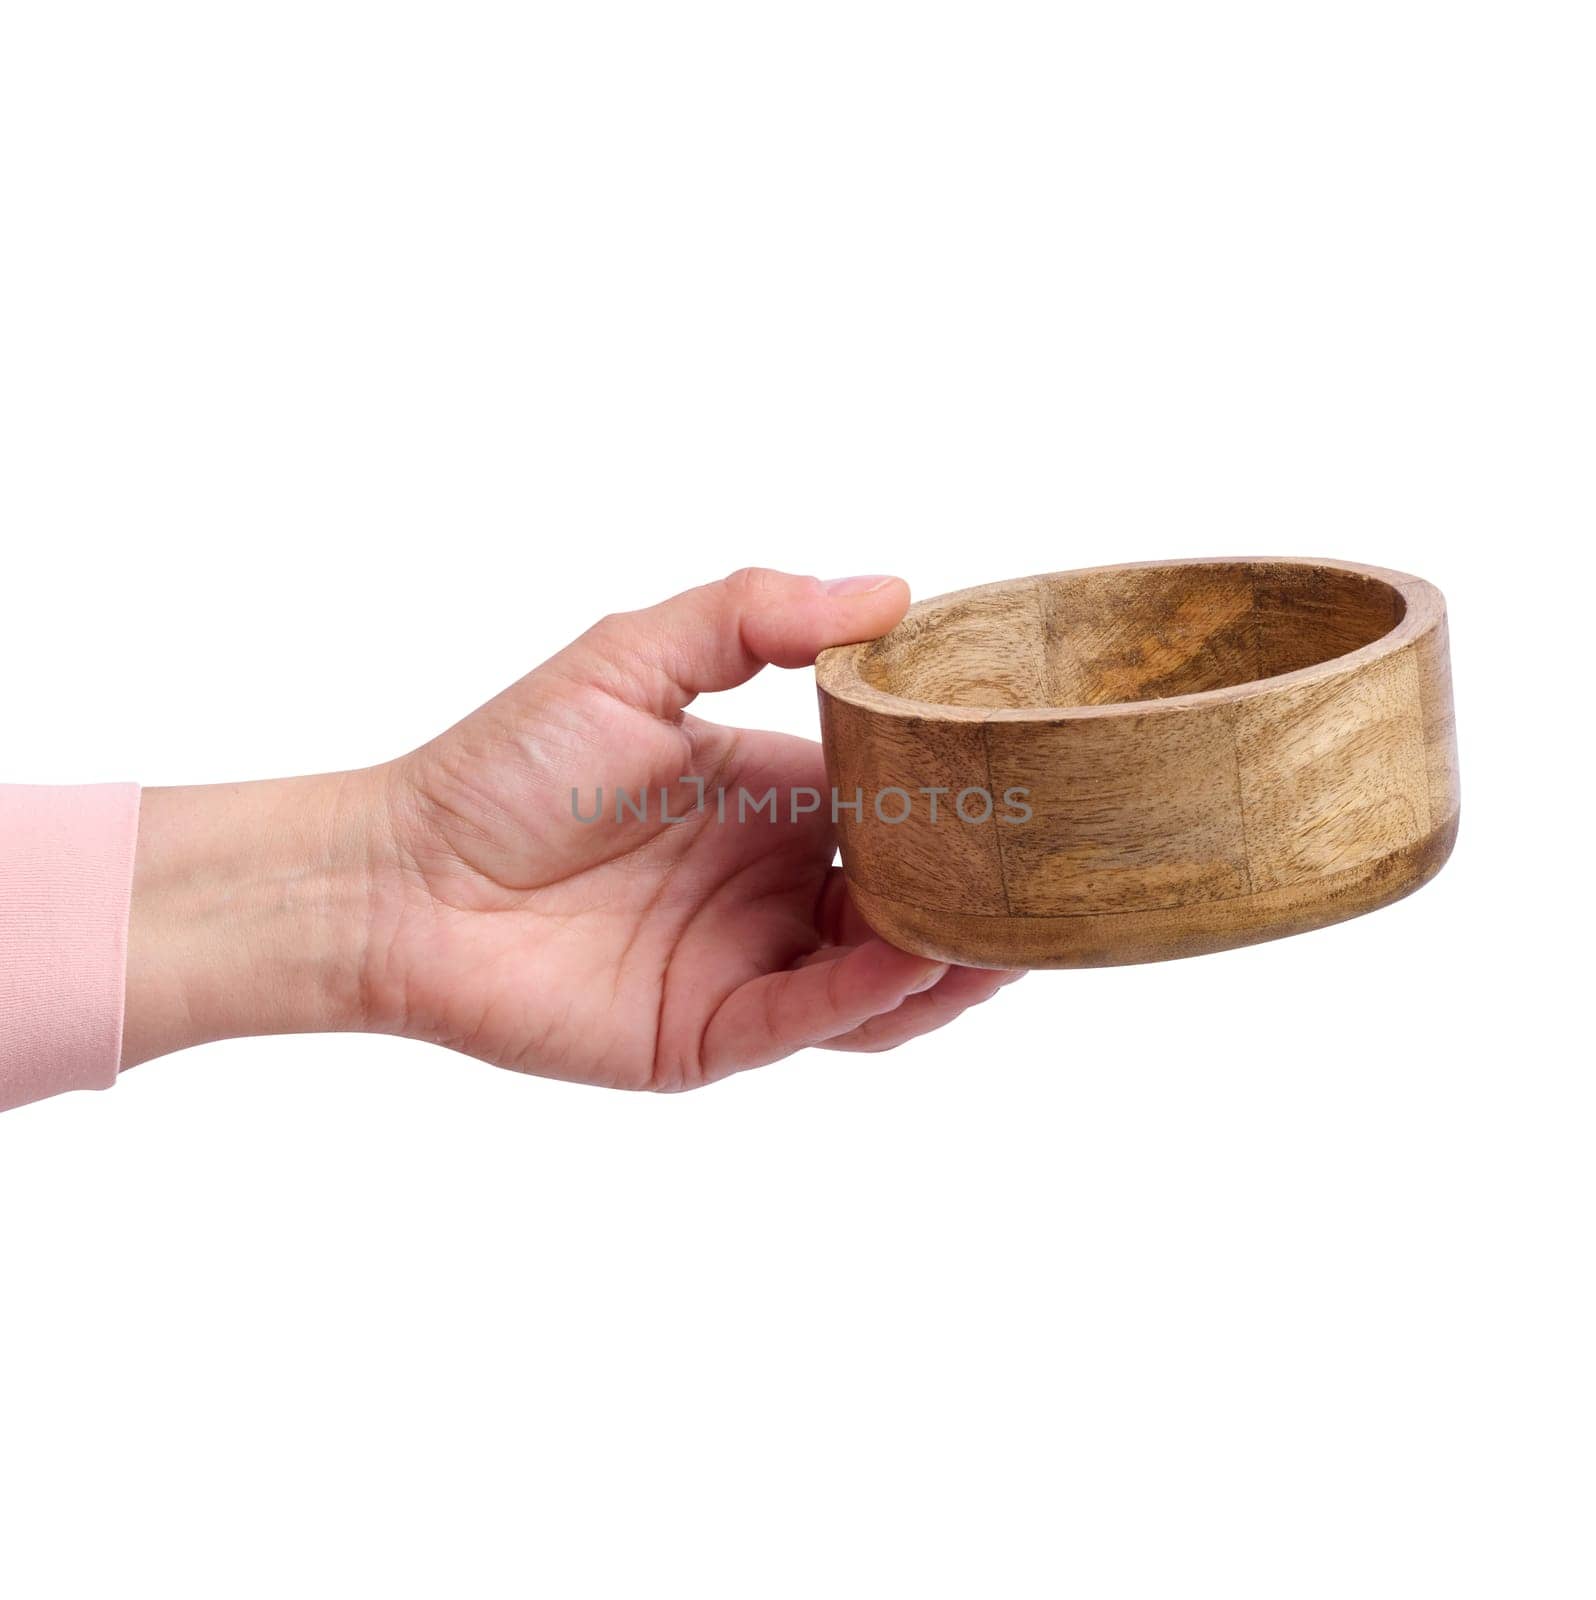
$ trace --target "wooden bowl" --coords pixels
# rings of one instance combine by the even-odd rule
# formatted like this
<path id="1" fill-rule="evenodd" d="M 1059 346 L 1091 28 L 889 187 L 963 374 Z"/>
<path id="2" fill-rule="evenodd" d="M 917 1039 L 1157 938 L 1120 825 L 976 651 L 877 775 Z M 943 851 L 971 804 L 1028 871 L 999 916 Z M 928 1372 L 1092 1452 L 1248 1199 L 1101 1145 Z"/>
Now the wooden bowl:
<path id="1" fill-rule="evenodd" d="M 856 905 L 877 933 L 901 948 L 943 960 L 984 967 L 1067 967 L 1140 962 L 1203 954 L 1315 928 L 1381 907 L 1422 885 L 1446 862 L 1457 832 L 1459 796 L 1444 600 L 1436 588 L 1414 576 L 1341 562 L 1269 558 L 1154 562 L 1070 571 L 997 583 L 917 603 L 885 638 L 824 652 L 817 668 L 823 735 L 845 870 Z"/>

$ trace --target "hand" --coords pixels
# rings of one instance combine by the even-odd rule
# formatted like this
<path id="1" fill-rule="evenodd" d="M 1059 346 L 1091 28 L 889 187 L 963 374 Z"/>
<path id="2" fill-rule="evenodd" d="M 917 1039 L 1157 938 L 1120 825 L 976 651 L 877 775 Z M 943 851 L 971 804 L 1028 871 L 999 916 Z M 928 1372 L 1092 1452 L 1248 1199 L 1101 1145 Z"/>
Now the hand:
<path id="1" fill-rule="evenodd" d="M 838 868 L 821 748 L 807 739 L 720 727 L 684 713 L 696 694 L 734 687 L 767 665 L 809 666 L 823 647 L 879 636 L 904 614 L 908 588 L 895 577 L 820 581 L 752 569 L 636 613 L 612 616 L 440 738 L 392 764 L 363 772 L 221 788 L 146 791 L 135 880 L 124 1065 L 207 1039 L 254 1032 L 360 1029 L 424 1038 L 516 1070 L 623 1088 L 690 1088 L 811 1046 L 880 1051 L 940 1026 L 1019 975 L 953 967 L 901 952 L 872 935 L 852 906 Z M 757 800 L 774 788 L 777 806 L 738 820 L 738 790 Z M 817 809 L 793 811 L 793 790 L 827 795 Z M 634 802 L 615 816 L 618 789 Z"/>

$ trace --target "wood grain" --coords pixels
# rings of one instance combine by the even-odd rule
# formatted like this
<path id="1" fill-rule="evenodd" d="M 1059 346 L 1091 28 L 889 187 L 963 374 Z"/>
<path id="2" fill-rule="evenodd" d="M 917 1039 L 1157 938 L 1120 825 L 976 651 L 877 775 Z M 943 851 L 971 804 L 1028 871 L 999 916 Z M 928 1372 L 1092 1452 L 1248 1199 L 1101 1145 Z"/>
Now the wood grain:
<path id="1" fill-rule="evenodd" d="M 1444 601 L 1423 579 L 1350 563 L 1285 559 L 1139 563 L 1013 580 L 919 603 L 884 639 L 825 652 L 816 672 L 831 785 L 863 807 L 838 819 L 844 868 L 860 910 L 880 935 L 915 952 L 977 966 L 1074 966 L 1155 960 L 1204 953 L 1318 927 L 1384 905 L 1424 883 L 1445 862 L 1457 830 L 1458 780 Z M 899 798 L 877 813 L 871 799 L 887 788 L 914 797 L 906 818 Z"/>

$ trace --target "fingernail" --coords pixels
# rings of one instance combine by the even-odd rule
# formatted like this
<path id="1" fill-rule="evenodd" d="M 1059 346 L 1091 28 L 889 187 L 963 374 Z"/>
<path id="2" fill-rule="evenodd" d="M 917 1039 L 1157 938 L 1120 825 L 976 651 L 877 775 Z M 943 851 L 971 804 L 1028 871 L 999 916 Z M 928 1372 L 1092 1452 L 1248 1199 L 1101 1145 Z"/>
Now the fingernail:
<path id="1" fill-rule="evenodd" d="M 874 592 L 895 581 L 893 575 L 866 575 L 827 580 L 823 585 L 825 592 L 832 597 L 852 596 Z"/>
<path id="2" fill-rule="evenodd" d="M 928 976 L 907 992 L 911 994 L 916 994 L 924 992 L 939 982 L 949 969 L 947 964 L 938 964 L 932 970 Z"/>

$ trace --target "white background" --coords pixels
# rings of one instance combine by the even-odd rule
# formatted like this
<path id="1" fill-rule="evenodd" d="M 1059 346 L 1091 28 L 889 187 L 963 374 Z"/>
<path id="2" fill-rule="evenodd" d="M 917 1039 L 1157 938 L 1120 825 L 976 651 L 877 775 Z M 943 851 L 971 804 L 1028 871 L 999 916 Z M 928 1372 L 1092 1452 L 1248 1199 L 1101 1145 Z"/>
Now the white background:
<path id="1" fill-rule="evenodd" d="M 1095 5 L 84 5 L 55 0 L 0 10 L 0 780 L 176 783 L 338 768 L 386 759 L 440 730 L 596 618 L 752 562 L 823 574 L 899 571 L 920 594 L 1040 570 L 1163 555 L 1325 553 L 1419 572 L 1450 599 L 1465 800 L 1461 844 L 1436 883 L 1390 911 L 1306 937 L 1183 964 L 1034 976 L 942 1034 L 883 1058 L 811 1054 L 692 1097 L 631 1098 L 525 1079 L 389 1038 L 250 1041 L 198 1051 L 0 1120 L 0 1582 L 9 1596 L 552 1595 L 1589 1596 L 1594 1584 L 1596 1104 L 1587 1027 L 1589 785 L 1562 751 L 1587 744 L 1594 325 L 1592 44 L 1577 4 Z M 774 674 L 725 700 L 733 720 L 815 731 L 810 674 Z"/>

